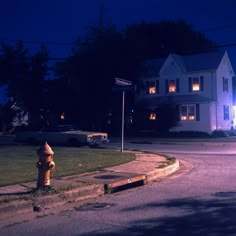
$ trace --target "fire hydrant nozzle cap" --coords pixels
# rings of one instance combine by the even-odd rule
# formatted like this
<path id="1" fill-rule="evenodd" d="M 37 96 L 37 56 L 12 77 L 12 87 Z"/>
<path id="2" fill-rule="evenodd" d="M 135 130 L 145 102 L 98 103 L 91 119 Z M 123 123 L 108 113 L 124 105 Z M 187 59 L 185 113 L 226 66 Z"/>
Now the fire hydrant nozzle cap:
<path id="1" fill-rule="evenodd" d="M 37 150 L 38 155 L 44 154 L 45 155 L 53 155 L 54 153 L 51 148 L 47 143 L 48 142 L 44 142 L 46 143 Z"/>

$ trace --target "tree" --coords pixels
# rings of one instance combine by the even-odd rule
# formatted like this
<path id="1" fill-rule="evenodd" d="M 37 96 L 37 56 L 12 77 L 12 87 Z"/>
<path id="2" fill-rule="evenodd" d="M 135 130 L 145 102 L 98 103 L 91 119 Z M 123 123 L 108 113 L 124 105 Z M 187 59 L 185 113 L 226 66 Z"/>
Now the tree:
<path id="1" fill-rule="evenodd" d="M 8 96 L 11 97 L 16 97 L 20 99 L 24 97 L 24 94 L 26 82 L 29 77 L 30 64 L 27 58 L 27 51 L 24 47 L 22 42 L 20 41 L 16 44 L 15 48 L 11 46 L 4 43 L 2 43 L 2 52 L 0 60 L 0 72 L 1 76 L 0 76 L 2 84 L 7 84 L 8 88 Z"/>
<path id="2" fill-rule="evenodd" d="M 27 60 L 27 51 L 24 47 L 22 41 L 17 42 L 15 48 L 9 45 L 2 42 L 1 48 L 0 63 L 0 82 L 5 85 L 7 85 L 7 95 L 16 101 L 23 101 L 26 82 L 27 77 L 28 79 L 30 66 Z M 11 108 L 11 102 L 9 101 L 2 110 L 2 114 L 4 122 L 3 127 L 9 127 L 14 116 L 16 116 L 16 111 Z"/>
<path id="3" fill-rule="evenodd" d="M 40 103 L 42 100 L 42 91 L 43 81 L 45 77 L 47 70 L 47 61 L 48 59 L 46 47 L 42 47 L 34 56 L 30 57 L 27 50 L 24 47 L 23 43 L 19 40 L 14 47 L 5 43 L 1 45 L 2 52 L 0 56 L 0 73 L 1 83 L 7 85 L 7 94 L 15 103 L 20 104 L 22 108 L 30 113 L 32 122 L 35 123 L 34 120 L 39 117 Z"/>
<path id="4" fill-rule="evenodd" d="M 125 76 L 125 71 L 126 67 L 125 62 L 125 51 L 122 33 L 117 32 L 116 29 L 111 27 L 111 28 L 104 30 L 91 28 L 87 33 L 85 42 L 80 47 L 73 56 L 72 56 L 65 62 L 59 65 L 56 70 L 60 72 L 59 77 L 65 79 L 69 84 L 69 89 L 73 95 L 73 102 L 69 103 L 71 106 L 71 117 L 72 115 L 84 129 L 92 129 L 99 130 L 103 129 L 104 120 L 111 102 L 112 87 L 114 82 L 114 78 L 118 76 Z M 76 109 L 74 109 L 74 101 L 76 101 Z"/>
<path id="5" fill-rule="evenodd" d="M 118 32 L 115 27 L 101 28 L 90 28 L 87 32 L 84 41 L 80 42 L 73 55 L 64 62 L 57 65 L 56 71 L 57 77 L 63 79 L 68 85 L 68 94 L 71 95 L 66 98 L 70 117 L 73 117 L 74 122 L 78 122 L 82 128 L 99 130 L 104 129 L 108 113 L 111 109 L 116 114 L 121 113 L 121 108 L 118 99 L 114 99 L 112 91 L 115 77 L 118 77 L 133 81 L 135 85 L 140 75 L 141 64 L 146 60 L 166 56 L 170 53 L 189 53 L 195 51 L 212 50 L 214 43 L 209 40 L 201 33 L 193 31 L 192 26 L 183 21 L 178 21 L 165 21 L 158 23 L 145 23 L 130 25 L 122 32 Z M 133 97 L 131 94 L 126 101 L 127 107 L 132 107 Z M 120 122 L 118 118 L 115 122 Z M 112 126 L 118 126 L 118 123 Z"/>
<path id="6" fill-rule="evenodd" d="M 125 37 L 129 45 L 130 51 L 132 48 L 132 54 L 139 60 L 143 61 L 143 60 L 156 58 L 165 57 L 170 53 L 176 53 L 180 54 L 197 52 L 202 51 L 206 51 L 213 50 L 215 44 L 211 41 L 206 38 L 203 33 L 194 31 L 191 25 L 186 23 L 184 20 L 178 20 L 176 21 L 162 21 L 159 23 L 147 23 L 143 22 L 139 24 L 127 26 L 125 33 Z"/>
<path id="7" fill-rule="evenodd" d="M 32 126 L 37 126 L 40 122 L 40 110 L 45 107 L 47 103 L 48 102 L 44 100 L 44 94 L 45 80 L 48 70 L 48 52 L 46 47 L 42 45 L 39 51 L 34 54 L 30 59 L 30 66 L 29 77 L 27 80 L 28 85 L 28 89 L 26 89 L 24 98 L 23 99 L 25 106 L 30 113 L 30 118 L 31 116 L 30 122 Z"/>

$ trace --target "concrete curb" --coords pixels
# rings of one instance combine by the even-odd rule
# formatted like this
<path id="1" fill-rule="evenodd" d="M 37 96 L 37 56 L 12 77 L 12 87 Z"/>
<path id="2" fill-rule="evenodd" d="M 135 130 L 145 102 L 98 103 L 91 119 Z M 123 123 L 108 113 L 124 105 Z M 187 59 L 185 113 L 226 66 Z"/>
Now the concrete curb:
<path id="1" fill-rule="evenodd" d="M 45 195 L 30 197 L 29 195 L 28 199 L 25 195 L 25 200 L 21 199 L 16 199 L 5 203 L 0 205 L 0 222 L 5 221 L 13 216 L 36 212 L 50 211 L 50 209 L 61 206 L 65 205 L 70 202 L 75 202 L 82 201 L 99 197 L 104 195 L 104 188 L 103 184 L 94 184 L 85 186 L 62 192 L 57 194 Z"/>
<path id="2" fill-rule="evenodd" d="M 32 201 L 30 200 L 17 200 L 9 202 L 0 205 L 0 222 L 3 221 L 4 221 L 12 217 L 13 216 L 20 214 L 26 214 L 30 212 L 32 212 Z"/>
<path id="3" fill-rule="evenodd" d="M 100 183 L 93 183 L 91 184 L 73 188 L 69 190 L 59 190 L 59 193 L 48 195 L 33 196 L 31 193 L 23 194 L 19 196 L 12 200 L 10 196 L 7 202 L 7 200 L 0 204 L 0 225 L 2 225 L 1 221 L 2 222 L 12 221 L 12 217 L 20 216 L 29 213 L 40 212 L 51 213 L 53 209 L 58 207 L 62 207 L 71 202 L 77 203 L 91 199 L 95 199 L 102 196 L 107 193 L 112 193 L 117 186 L 115 181 L 112 181 L 110 186 L 105 186 L 108 184 Z M 154 170 L 141 174 L 135 176 L 132 180 L 128 179 L 130 182 L 134 183 L 141 180 L 144 185 L 158 178 L 165 177 L 173 173 L 179 169 L 180 165 L 179 160 L 174 160 L 176 161 L 172 164 L 162 168 L 157 168 Z M 119 186 L 120 187 L 127 185 L 127 179 L 120 181 Z M 112 190 L 107 192 L 107 188 L 108 187 Z M 65 184 L 65 189 L 67 187 Z"/>
<path id="4" fill-rule="evenodd" d="M 180 165 L 178 160 L 176 160 L 175 163 L 163 168 L 154 170 L 147 173 L 146 172 L 147 182 L 148 182 L 152 181 L 158 178 L 165 177 L 173 173 L 179 169 Z"/>
<path id="5" fill-rule="evenodd" d="M 71 201 L 75 202 L 89 199 L 98 197 L 104 195 L 104 188 L 103 184 L 94 184 L 92 185 L 75 188 L 71 190 L 66 191 L 56 194 L 44 196 L 34 199 L 33 203 L 33 207 L 35 207 L 40 210 L 46 209 L 58 206 L 63 205 Z"/>

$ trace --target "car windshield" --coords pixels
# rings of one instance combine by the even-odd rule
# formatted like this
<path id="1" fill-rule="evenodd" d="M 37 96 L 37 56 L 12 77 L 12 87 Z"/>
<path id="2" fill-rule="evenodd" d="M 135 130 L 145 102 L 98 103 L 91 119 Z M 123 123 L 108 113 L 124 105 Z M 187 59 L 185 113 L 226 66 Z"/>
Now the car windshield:
<path id="1" fill-rule="evenodd" d="M 60 125 L 58 126 L 51 127 L 47 127 L 41 131 L 45 132 L 62 132 L 75 130 L 72 125 Z"/>

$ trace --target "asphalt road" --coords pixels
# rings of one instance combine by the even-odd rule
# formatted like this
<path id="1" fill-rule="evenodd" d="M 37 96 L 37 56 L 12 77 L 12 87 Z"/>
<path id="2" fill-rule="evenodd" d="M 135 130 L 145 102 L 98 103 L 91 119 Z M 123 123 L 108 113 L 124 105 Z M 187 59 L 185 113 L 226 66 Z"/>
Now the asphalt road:
<path id="1" fill-rule="evenodd" d="M 48 215 L 25 222 L 0 229 L 0 235 L 81 235 L 125 235 L 129 236 L 140 235 L 163 235 L 168 236 L 181 235 L 209 235 L 213 236 L 232 235 L 236 236 L 236 225 L 235 225 L 236 213 L 236 145 L 223 143 L 215 144 L 191 144 L 127 144 L 129 148 L 156 151 L 174 156 L 181 160 L 181 169 L 173 175 L 164 179 L 150 183 L 140 188 L 127 190 L 99 198 L 95 203 L 76 208 L 71 211 L 66 211 L 53 215 Z M 109 145 L 119 146 L 119 143 Z"/>

